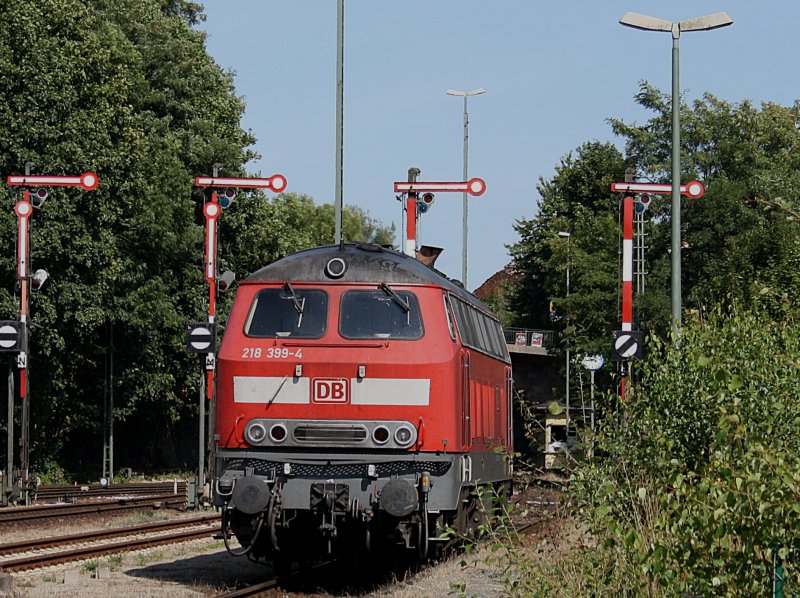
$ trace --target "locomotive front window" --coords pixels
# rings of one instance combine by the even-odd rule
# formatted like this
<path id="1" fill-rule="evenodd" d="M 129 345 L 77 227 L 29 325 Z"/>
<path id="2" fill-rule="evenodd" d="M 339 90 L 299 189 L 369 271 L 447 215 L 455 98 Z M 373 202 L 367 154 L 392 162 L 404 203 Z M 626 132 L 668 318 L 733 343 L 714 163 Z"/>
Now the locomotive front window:
<path id="1" fill-rule="evenodd" d="M 245 326 L 245 334 L 251 337 L 273 338 L 277 337 L 302 338 L 320 338 L 325 334 L 327 327 L 328 295 L 323 291 L 295 289 L 288 283 L 281 289 L 274 288 L 261 290 L 256 296 Z"/>
<path id="2" fill-rule="evenodd" d="M 406 291 L 396 291 L 386 285 L 381 285 L 380 289 L 365 291 L 347 291 L 342 297 L 339 327 L 341 336 L 348 339 L 374 339 L 378 338 L 412 340 L 420 338 L 424 332 L 417 298 L 413 293 Z"/>

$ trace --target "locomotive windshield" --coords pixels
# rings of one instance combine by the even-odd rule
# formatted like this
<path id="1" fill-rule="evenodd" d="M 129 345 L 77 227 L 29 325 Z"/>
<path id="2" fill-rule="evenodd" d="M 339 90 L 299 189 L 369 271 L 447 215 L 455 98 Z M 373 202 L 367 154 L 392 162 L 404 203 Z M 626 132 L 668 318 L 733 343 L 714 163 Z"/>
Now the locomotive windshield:
<path id="1" fill-rule="evenodd" d="M 407 291 L 396 291 L 383 283 L 379 289 L 366 291 L 348 291 L 342 296 L 339 327 L 341 336 L 348 339 L 372 339 L 381 338 L 407 340 L 414 340 L 422 337 L 423 329 L 417 296 Z"/>
<path id="2" fill-rule="evenodd" d="M 263 337 L 320 338 L 325 334 L 327 326 L 328 296 L 323 290 L 299 290 L 286 283 L 282 289 L 264 289 L 257 294 L 245 326 L 245 334 L 251 337 Z"/>

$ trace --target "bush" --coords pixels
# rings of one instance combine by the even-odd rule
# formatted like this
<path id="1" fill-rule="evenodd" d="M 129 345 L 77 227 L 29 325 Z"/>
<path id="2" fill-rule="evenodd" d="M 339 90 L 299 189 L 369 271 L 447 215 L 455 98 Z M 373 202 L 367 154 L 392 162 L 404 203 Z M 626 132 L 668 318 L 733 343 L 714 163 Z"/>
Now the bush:
<path id="1" fill-rule="evenodd" d="M 605 419 L 597 445 L 610 456 L 576 472 L 574 492 L 582 516 L 605 549 L 617 551 L 629 573 L 669 595 L 685 592 L 708 595 L 767 595 L 772 589 L 773 548 L 777 547 L 790 568 L 800 545 L 800 390 L 796 380 L 800 359 L 800 325 L 791 318 L 777 323 L 756 310 L 718 309 L 687 324 L 677 345 L 649 338 L 647 359 L 640 364 L 631 400 L 617 407 L 616 416 Z"/>

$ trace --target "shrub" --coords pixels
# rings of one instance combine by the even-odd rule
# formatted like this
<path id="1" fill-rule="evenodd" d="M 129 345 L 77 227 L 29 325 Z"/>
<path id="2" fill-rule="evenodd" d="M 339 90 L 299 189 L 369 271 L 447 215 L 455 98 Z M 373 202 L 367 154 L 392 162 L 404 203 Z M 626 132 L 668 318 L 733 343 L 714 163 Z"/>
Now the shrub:
<path id="1" fill-rule="evenodd" d="M 648 354 L 636 373 L 632 400 L 618 406 L 615 417 L 607 418 L 600 430 L 599 448 L 609 456 L 575 473 L 574 496 L 591 531 L 606 549 L 618 551 L 632 574 L 670 594 L 687 592 L 708 595 L 766 595 L 772 588 L 773 550 L 777 547 L 790 568 L 800 542 L 800 388 L 796 381 L 800 358 L 800 326 L 792 318 L 777 323 L 756 310 L 748 311 L 732 308 L 699 316 L 685 327 L 677 344 L 648 339 Z"/>

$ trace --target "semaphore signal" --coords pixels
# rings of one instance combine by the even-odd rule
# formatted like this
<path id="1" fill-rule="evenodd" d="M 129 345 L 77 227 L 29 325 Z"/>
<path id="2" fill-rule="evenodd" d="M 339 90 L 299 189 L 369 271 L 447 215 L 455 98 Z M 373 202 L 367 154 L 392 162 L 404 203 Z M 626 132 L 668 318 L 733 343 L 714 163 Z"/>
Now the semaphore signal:
<path id="1" fill-rule="evenodd" d="M 95 190 L 99 184 L 99 178 L 94 172 L 88 171 L 79 176 L 59 176 L 37 175 L 11 175 L 7 177 L 7 184 L 10 186 L 37 186 L 41 187 L 54 186 L 63 186 L 80 187 L 87 191 Z"/>
<path id="2" fill-rule="evenodd" d="M 48 277 L 46 270 L 40 269 L 31 274 L 30 263 L 30 234 L 31 220 L 34 210 L 42 207 L 48 195 L 46 187 L 77 187 L 87 191 L 93 191 L 100 185 L 99 177 L 94 172 L 88 171 L 78 176 L 38 175 L 29 175 L 33 162 L 28 162 L 25 166 L 26 175 L 9 175 L 6 182 L 8 186 L 39 187 L 36 191 L 23 190 L 22 197 L 14 206 L 14 211 L 17 218 L 16 275 L 20 285 L 20 311 L 17 325 L 6 321 L 3 331 L 5 340 L 1 350 L 16 352 L 16 364 L 19 371 L 19 394 L 22 404 L 22 413 L 20 447 L 21 485 L 27 503 L 29 498 L 27 492 L 29 472 L 30 445 L 29 440 L 30 416 L 30 405 L 28 361 L 29 341 L 29 303 L 30 293 L 39 289 Z M 12 329 L 16 329 L 17 335 L 16 342 L 11 342 L 13 335 Z M 13 454 L 9 454 L 9 462 L 13 461 Z M 11 479 L 10 471 L 7 479 Z"/>
<path id="3" fill-rule="evenodd" d="M 406 213 L 406 237 L 403 249 L 406 254 L 412 256 L 416 256 L 417 234 L 417 213 L 425 213 L 433 203 L 434 199 L 433 192 L 456 192 L 467 193 L 473 196 L 479 196 L 484 194 L 487 188 L 485 181 L 480 178 L 473 178 L 468 181 L 456 182 L 426 182 L 413 180 L 420 171 L 412 167 L 409 171 L 409 180 L 404 182 L 394 182 L 394 191 L 407 194 L 406 201 L 403 209 Z M 425 206 L 419 211 L 419 205 Z M 417 196 L 423 194 L 421 198 Z"/>
<path id="4" fill-rule="evenodd" d="M 256 188 L 266 188 L 278 193 L 284 191 L 287 186 L 287 178 L 280 174 L 276 174 L 266 178 L 249 178 L 215 177 L 196 177 L 194 182 L 195 186 L 202 187 L 218 187 L 216 188 L 230 187 L 251 189 Z"/>
<path id="5" fill-rule="evenodd" d="M 394 182 L 394 192 L 416 193 L 427 192 L 465 192 L 474 196 L 479 196 L 486 192 L 486 184 L 484 180 L 480 178 L 473 178 L 468 181 L 462 182 Z"/>

